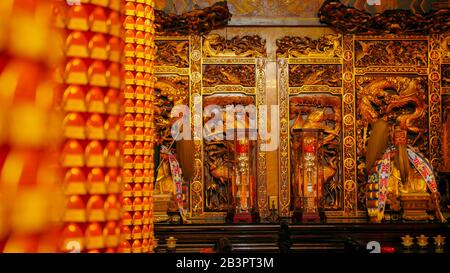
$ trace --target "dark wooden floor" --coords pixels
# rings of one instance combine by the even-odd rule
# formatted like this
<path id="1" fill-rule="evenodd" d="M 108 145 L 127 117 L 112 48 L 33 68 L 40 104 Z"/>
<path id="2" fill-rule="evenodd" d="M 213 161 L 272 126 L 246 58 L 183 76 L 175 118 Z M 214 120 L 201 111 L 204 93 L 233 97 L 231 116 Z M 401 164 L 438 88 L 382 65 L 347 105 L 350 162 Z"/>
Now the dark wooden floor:
<path id="1" fill-rule="evenodd" d="M 391 246 L 402 252 L 401 237 L 407 234 L 414 237 L 423 234 L 429 237 L 429 251 L 434 252 L 433 236 L 440 235 L 447 237 L 447 253 L 450 237 L 450 225 L 425 223 L 423 224 L 404 223 L 400 224 L 318 224 L 290 225 L 289 227 L 293 243 L 291 252 L 330 252 L 365 251 L 367 241 L 378 241 L 383 246 Z M 177 240 L 177 252 L 200 252 L 201 248 L 213 247 L 220 238 L 227 237 L 233 245 L 233 252 L 278 252 L 278 239 L 279 225 L 262 224 L 248 225 L 178 225 L 156 224 L 155 229 L 155 235 L 159 240 L 158 252 L 164 252 L 166 248 L 165 239 L 173 235 Z"/>

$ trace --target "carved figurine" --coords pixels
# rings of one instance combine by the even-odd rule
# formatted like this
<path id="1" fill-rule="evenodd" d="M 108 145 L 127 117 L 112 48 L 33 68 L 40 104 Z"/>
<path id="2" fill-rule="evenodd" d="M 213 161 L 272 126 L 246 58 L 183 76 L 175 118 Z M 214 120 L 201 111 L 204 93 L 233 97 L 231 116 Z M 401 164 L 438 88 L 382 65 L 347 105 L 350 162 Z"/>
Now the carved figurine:
<path id="1" fill-rule="evenodd" d="M 366 159 L 367 163 L 366 168 L 369 174 L 369 182 L 367 186 L 367 202 L 368 212 L 371 220 L 375 222 L 380 222 L 383 218 L 386 205 L 390 205 L 391 210 L 397 211 L 403 208 L 403 220 L 424 220 L 433 219 L 426 214 L 426 210 L 434 210 L 437 219 L 442 222 L 446 221 L 440 210 L 439 200 L 440 196 L 437 190 L 437 183 L 431 165 L 428 161 L 422 154 L 412 147 L 407 145 L 407 131 L 398 126 L 390 134 L 388 122 L 379 119 L 374 125 L 368 144 Z M 389 135 L 392 135 L 392 144 L 388 146 L 388 141 Z M 431 195 L 427 193 L 427 189 L 430 191 Z"/>

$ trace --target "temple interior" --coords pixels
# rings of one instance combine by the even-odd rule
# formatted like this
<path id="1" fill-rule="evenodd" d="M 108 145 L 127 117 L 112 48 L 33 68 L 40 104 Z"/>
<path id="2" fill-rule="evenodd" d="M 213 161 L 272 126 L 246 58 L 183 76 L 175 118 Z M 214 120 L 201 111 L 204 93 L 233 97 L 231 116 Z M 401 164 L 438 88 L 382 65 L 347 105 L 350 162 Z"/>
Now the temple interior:
<path id="1" fill-rule="evenodd" d="M 394 1 L 282 0 L 13 0 L 0 2 L 0 252 L 164 253 L 171 252 L 219 252 L 224 240 L 234 252 L 340 252 L 366 250 L 367 243 L 376 241 L 384 252 L 448 252 L 450 207 L 450 2 L 443 0 Z"/>

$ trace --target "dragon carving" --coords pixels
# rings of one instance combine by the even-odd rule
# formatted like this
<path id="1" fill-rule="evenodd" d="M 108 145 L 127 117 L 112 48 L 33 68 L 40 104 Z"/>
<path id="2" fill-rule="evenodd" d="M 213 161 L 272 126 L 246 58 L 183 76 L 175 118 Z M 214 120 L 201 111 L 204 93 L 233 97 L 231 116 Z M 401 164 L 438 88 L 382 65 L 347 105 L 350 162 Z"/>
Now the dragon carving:
<path id="1" fill-rule="evenodd" d="M 155 60 L 155 65 L 160 66 L 189 67 L 189 41 L 179 41 L 161 40 L 155 42 L 158 49 L 157 53 L 157 57 Z"/>
<path id="2" fill-rule="evenodd" d="M 251 36 L 235 37 L 229 40 L 217 34 L 211 34 L 206 36 L 203 42 L 203 53 L 205 57 L 266 57 L 266 41 L 259 36 L 255 35 Z"/>
<path id="3" fill-rule="evenodd" d="M 408 132 L 408 143 L 413 146 L 417 147 L 422 153 L 427 154 L 427 140 L 428 136 L 426 133 L 428 129 L 427 116 L 426 92 L 427 88 L 427 81 L 425 77 L 409 77 L 361 76 L 356 79 L 358 120 L 357 121 L 357 142 L 358 170 L 359 192 L 358 196 L 360 209 L 364 209 L 365 205 L 365 197 L 366 169 L 366 161 L 365 157 L 368 140 L 371 134 L 373 125 L 376 121 L 381 119 L 388 122 L 388 124 L 397 126 Z"/>
<path id="4" fill-rule="evenodd" d="M 409 10 L 389 10 L 373 15 L 367 12 L 351 7 L 349 7 L 337 0 L 326 0 L 321 7 L 319 11 L 319 16 L 320 22 L 331 26 L 344 33 L 357 34 L 419 34 L 424 35 L 432 33 L 445 33 L 449 28 L 450 8 L 444 8 L 424 14 L 414 13 Z"/>
<path id="5" fill-rule="evenodd" d="M 426 130 L 425 126 L 415 123 L 426 116 L 426 104 L 425 87 L 423 82 L 417 78 L 399 77 L 395 78 L 391 78 L 382 78 L 373 80 L 366 86 L 361 88 L 358 94 L 358 107 L 366 134 L 368 125 L 373 123 L 377 120 L 381 118 L 400 126 L 401 129 L 417 134 L 416 139 L 412 142 L 413 146 Z M 414 109 L 411 111 L 410 109 L 412 105 Z M 366 143 L 366 139 L 364 139 L 364 144 Z"/>
<path id="6" fill-rule="evenodd" d="M 336 35 L 331 34 L 327 34 L 315 40 L 307 37 L 286 36 L 276 41 L 277 49 L 277 58 L 293 58 L 313 56 L 332 57 L 336 57 L 341 56 L 342 52 L 342 48 L 341 43 L 342 36 L 340 34 Z"/>
<path id="7" fill-rule="evenodd" d="M 187 103 L 189 91 L 188 84 L 188 77 L 177 76 L 175 77 L 160 77 L 159 76 L 154 88 L 155 92 L 155 112 L 157 115 L 155 122 L 160 142 L 165 141 L 171 141 L 171 128 L 173 121 L 170 115 L 172 108 L 176 105 Z"/>
<path id="8" fill-rule="evenodd" d="M 232 16 L 228 8 L 226 0 L 225 2 L 218 2 L 211 6 L 203 9 L 196 9 L 179 15 L 171 13 L 167 14 L 163 11 L 159 10 L 155 10 L 155 28 L 158 36 L 167 35 L 199 35 L 206 34 L 215 29 L 223 28 L 228 25 L 228 22 Z"/>

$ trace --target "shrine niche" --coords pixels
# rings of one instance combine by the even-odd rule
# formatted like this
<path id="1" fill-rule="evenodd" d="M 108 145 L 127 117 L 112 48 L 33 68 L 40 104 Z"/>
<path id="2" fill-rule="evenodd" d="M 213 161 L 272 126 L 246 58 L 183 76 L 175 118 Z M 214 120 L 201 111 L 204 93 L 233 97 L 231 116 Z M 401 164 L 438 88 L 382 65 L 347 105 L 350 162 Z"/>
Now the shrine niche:
<path id="1" fill-rule="evenodd" d="M 256 191 L 256 139 L 251 137 L 250 132 L 256 133 L 256 128 L 251 128 L 256 121 L 256 113 L 254 108 L 247 108 L 247 106 L 254 106 L 254 98 L 250 96 L 238 95 L 213 95 L 204 97 L 203 105 L 206 110 L 204 120 L 204 141 L 205 205 L 205 212 L 227 212 L 234 214 L 234 209 L 251 213 L 255 209 Z M 230 113 L 229 107 L 233 107 Z M 227 117 L 232 118 L 230 122 Z"/>
<path id="2" fill-rule="evenodd" d="M 325 213 L 327 221 L 334 217 L 341 217 L 344 206 L 345 195 L 342 172 L 342 144 L 341 139 L 342 103 L 340 95 L 343 87 L 342 44 L 342 35 L 337 35 L 328 34 L 316 39 L 305 37 L 288 36 L 277 40 L 278 75 L 280 98 L 279 96 L 281 125 L 280 144 L 280 171 L 281 175 L 280 188 L 280 202 L 282 215 L 290 215 L 290 211 L 294 211 L 293 219 L 298 220 L 297 213 L 308 213 L 300 196 L 306 180 L 301 175 L 303 168 L 300 163 L 302 154 L 299 135 L 296 131 L 319 130 L 321 138 L 318 142 L 319 147 L 314 156 L 320 158 L 316 167 L 318 179 L 318 206 L 321 213 Z M 305 217 L 318 220 L 316 215 Z"/>
<path id="3" fill-rule="evenodd" d="M 414 76 L 409 77 L 408 76 L 357 76 L 356 81 L 357 107 L 357 130 L 358 180 L 360 185 L 359 200 L 360 208 L 364 209 L 365 197 L 364 191 L 367 174 L 365 170 L 367 160 L 365 157 L 368 139 L 371 134 L 373 124 L 378 120 L 382 119 L 386 121 L 390 126 L 397 127 L 407 132 L 406 140 L 408 145 L 416 148 L 428 158 L 429 152 L 428 98 L 428 83 L 426 77 Z"/>
<path id="4" fill-rule="evenodd" d="M 318 129 L 322 130 L 322 137 L 318 144 L 320 151 L 317 151 L 317 156 L 320 156 L 320 162 L 318 162 L 321 175 L 319 179 L 319 195 L 320 197 L 319 202 L 322 209 L 329 210 L 341 210 L 343 207 L 343 190 L 341 170 L 341 99 L 337 96 L 325 94 L 304 95 L 294 96 L 290 97 L 289 111 L 291 127 L 290 145 L 291 169 L 291 182 L 293 189 L 292 193 L 299 192 L 298 184 L 300 173 L 299 157 L 302 153 L 299 149 L 299 144 L 294 135 L 294 130 L 299 129 Z M 293 209 L 300 206 L 299 200 L 293 199 Z"/>

